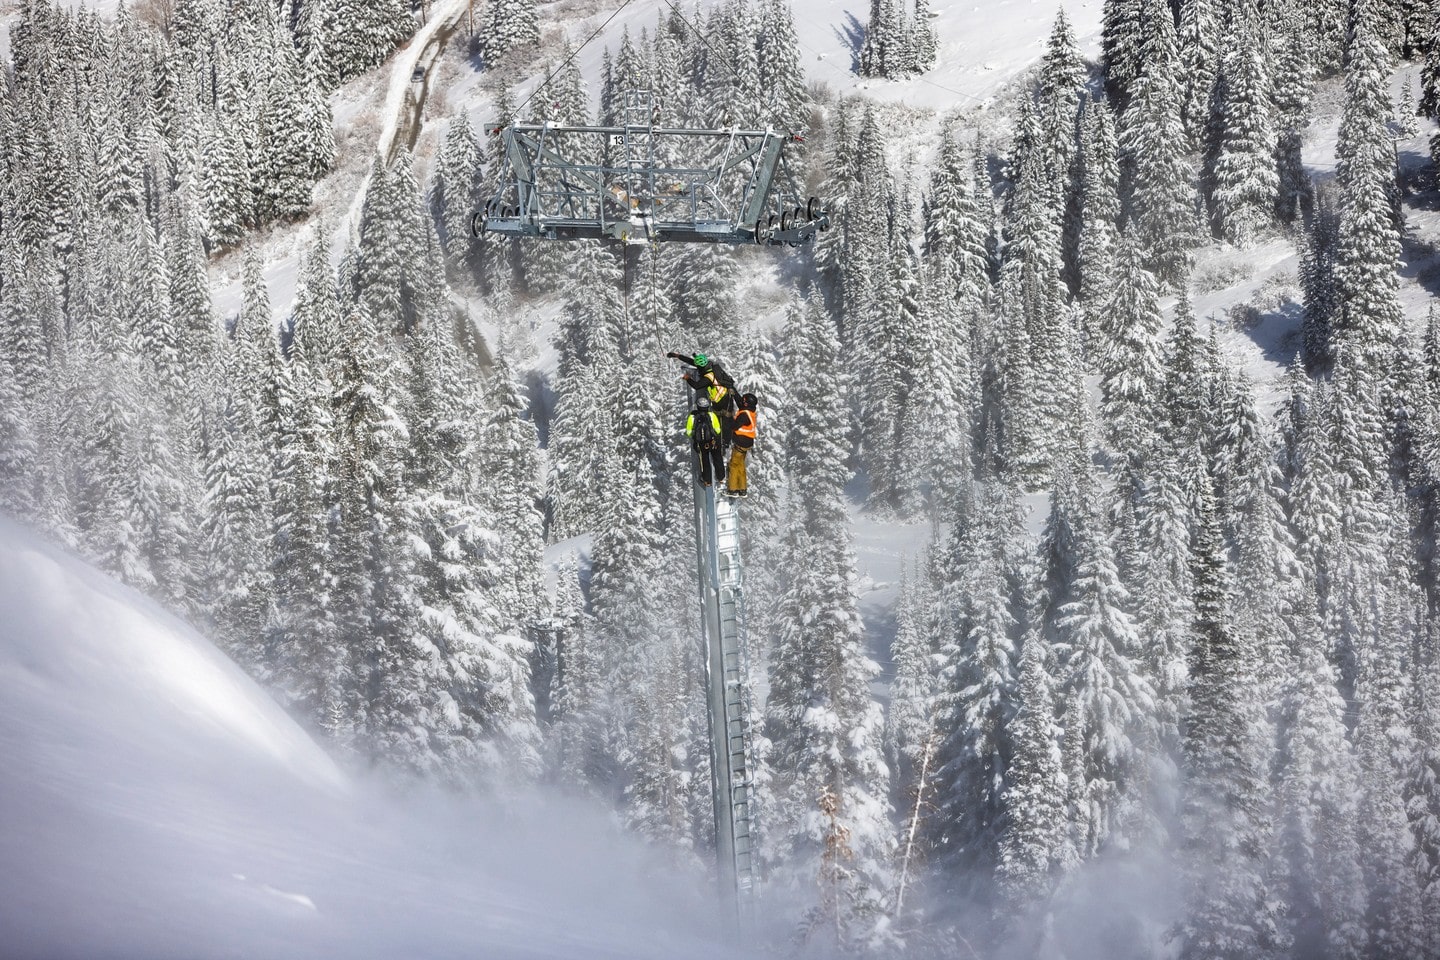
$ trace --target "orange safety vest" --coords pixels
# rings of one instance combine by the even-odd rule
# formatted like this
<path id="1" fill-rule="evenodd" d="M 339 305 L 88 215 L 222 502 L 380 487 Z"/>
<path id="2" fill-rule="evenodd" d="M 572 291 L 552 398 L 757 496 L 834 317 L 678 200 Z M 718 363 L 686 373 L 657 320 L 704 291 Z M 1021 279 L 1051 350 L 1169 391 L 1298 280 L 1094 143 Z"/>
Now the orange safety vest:
<path id="1" fill-rule="evenodd" d="M 752 441 L 756 438 L 757 422 L 755 412 L 750 410 L 739 410 L 735 417 L 734 436 L 746 438 Z"/>

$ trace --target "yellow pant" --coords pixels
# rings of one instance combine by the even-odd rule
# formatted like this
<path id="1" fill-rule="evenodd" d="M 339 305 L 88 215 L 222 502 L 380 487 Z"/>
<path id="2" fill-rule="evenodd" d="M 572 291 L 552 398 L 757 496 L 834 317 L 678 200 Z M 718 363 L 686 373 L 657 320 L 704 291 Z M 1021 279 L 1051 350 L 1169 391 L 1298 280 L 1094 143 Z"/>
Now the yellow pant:
<path id="1" fill-rule="evenodd" d="M 747 449 L 735 446 L 732 451 L 728 466 L 727 479 L 727 490 L 734 492 L 747 491 L 747 478 L 746 461 Z"/>

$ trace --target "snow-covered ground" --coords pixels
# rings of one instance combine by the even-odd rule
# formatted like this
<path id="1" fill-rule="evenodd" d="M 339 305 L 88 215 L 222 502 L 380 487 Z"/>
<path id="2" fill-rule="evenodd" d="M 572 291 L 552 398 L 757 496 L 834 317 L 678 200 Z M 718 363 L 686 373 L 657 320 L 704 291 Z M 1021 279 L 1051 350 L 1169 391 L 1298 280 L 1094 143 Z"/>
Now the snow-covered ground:
<path id="1" fill-rule="evenodd" d="M 603 809 L 524 793 L 501 804 L 454 795 L 393 794 L 377 779 L 342 771 L 254 682 L 191 628 L 140 596 L 0 517 L 0 956 L 10 960 L 284 958 L 666 958 L 719 956 L 705 879 L 677 874 L 635 840 L 622 836 Z"/>

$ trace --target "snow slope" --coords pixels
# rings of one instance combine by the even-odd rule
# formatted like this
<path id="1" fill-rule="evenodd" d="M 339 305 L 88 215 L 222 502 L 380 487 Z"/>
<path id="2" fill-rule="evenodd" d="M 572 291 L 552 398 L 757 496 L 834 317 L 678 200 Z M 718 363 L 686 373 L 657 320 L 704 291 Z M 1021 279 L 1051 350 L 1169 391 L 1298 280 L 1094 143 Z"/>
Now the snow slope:
<path id="1" fill-rule="evenodd" d="M 406 794 L 402 800 L 374 781 L 344 773 L 256 684 L 192 629 L 147 600 L 0 517 L 0 956 L 8 960 L 283 958 L 560 957 L 713 957 L 707 887 L 696 878 L 673 875 L 653 854 L 622 837 L 601 810 L 526 795 L 501 806 L 455 796 Z"/>

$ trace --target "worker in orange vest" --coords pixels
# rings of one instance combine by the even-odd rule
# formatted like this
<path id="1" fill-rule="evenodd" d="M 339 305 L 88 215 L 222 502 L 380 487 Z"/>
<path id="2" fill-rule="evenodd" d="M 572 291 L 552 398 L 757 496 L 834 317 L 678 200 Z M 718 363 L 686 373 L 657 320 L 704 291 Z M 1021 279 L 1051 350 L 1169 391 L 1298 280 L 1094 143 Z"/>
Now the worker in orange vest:
<path id="1" fill-rule="evenodd" d="M 756 396 L 752 393 L 746 393 L 737 399 L 737 409 L 733 419 L 731 431 L 732 450 L 727 471 L 727 494 L 732 497 L 746 497 L 748 493 L 747 466 L 746 459 L 749 450 L 755 442 L 757 430 Z"/>

